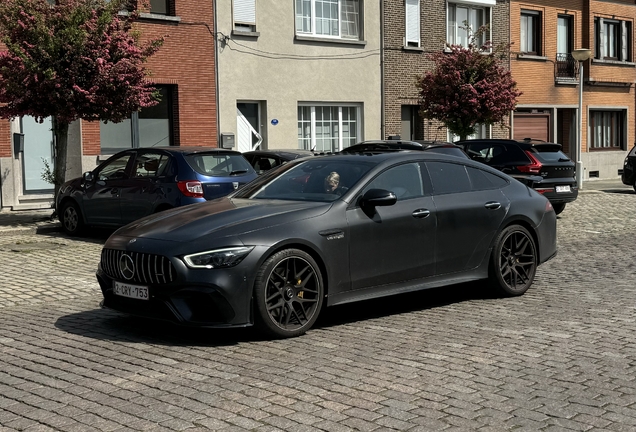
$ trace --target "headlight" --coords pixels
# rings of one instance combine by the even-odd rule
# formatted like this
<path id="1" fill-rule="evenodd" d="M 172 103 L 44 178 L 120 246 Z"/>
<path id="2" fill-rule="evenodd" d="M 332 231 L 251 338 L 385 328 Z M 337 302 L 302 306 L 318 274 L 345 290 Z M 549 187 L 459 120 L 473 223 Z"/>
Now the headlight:
<path id="1" fill-rule="evenodd" d="M 249 253 L 253 248 L 253 246 L 249 247 L 238 247 L 214 250 L 184 256 L 183 258 L 187 266 L 191 268 L 228 268 L 238 265 Z"/>

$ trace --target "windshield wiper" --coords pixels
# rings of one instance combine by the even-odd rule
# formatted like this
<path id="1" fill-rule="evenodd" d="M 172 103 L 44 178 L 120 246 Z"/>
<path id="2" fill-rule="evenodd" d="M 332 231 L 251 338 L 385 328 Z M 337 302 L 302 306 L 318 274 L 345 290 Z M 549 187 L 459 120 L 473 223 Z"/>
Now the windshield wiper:
<path id="1" fill-rule="evenodd" d="M 230 172 L 230 176 L 234 175 L 247 173 L 249 171 L 246 169 L 242 170 L 237 170 Z"/>

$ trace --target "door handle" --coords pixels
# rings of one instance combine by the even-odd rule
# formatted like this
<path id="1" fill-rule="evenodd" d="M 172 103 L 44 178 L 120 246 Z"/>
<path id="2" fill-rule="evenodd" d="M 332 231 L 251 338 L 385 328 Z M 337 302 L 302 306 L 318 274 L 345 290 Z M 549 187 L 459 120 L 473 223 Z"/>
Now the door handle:
<path id="1" fill-rule="evenodd" d="M 425 218 L 429 216 L 430 215 L 430 211 L 426 209 L 418 209 L 414 211 L 413 210 L 412 216 L 416 218 Z"/>
<path id="2" fill-rule="evenodd" d="M 485 204 L 485 208 L 493 210 L 497 210 L 497 209 L 501 208 L 501 204 L 499 202 L 491 201 L 492 202 L 488 202 Z"/>

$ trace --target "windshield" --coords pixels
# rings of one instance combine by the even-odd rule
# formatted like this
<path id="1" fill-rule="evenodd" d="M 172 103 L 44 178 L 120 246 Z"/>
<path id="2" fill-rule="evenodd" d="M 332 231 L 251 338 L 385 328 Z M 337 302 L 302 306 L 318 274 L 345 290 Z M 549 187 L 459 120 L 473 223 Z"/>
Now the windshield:
<path id="1" fill-rule="evenodd" d="M 185 158 L 189 165 L 198 173 L 206 176 L 223 177 L 232 176 L 245 174 L 253 170 L 250 164 L 241 154 L 233 153 L 227 153 L 215 152 L 213 153 L 197 153 L 186 155 Z"/>
<path id="2" fill-rule="evenodd" d="M 238 198 L 294 200 L 328 202 L 336 200 L 357 183 L 375 164 L 369 161 L 356 161 L 337 159 L 328 156 L 303 161 L 293 164 L 288 164 L 265 174 L 236 193 L 233 197 Z"/>

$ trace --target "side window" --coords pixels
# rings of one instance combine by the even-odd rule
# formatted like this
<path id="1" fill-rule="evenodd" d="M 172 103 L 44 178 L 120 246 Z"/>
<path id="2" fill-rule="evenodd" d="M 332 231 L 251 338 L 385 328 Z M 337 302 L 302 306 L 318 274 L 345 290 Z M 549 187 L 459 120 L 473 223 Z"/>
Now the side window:
<path id="1" fill-rule="evenodd" d="M 259 174 L 264 172 L 278 165 L 277 160 L 274 158 L 263 156 L 258 159 L 254 164 L 254 168 Z"/>
<path id="2" fill-rule="evenodd" d="M 419 165 L 415 163 L 410 163 L 392 167 L 380 174 L 365 187 L 363 193 L 371 189 L 383 189 L 391 191 L 397 196 L 398 200 L 403 200 L 411 198 L 420 197 L 424 195 L 422 179 L 420 172 Z"/>
<path id="3" fill-rule="evenodd" d="M 132 155 L 129 153 L 117 158 L 110 161 L 105 165 L 98 169 L 97 176 L 98 179 L 104 181 L 106 180 L 121 179 L 127 178 L 126 169 L 128 163 Z"/>
<path id="4" fill-rule="evenodd" d="M 168 156 L 154 153 L 146 153 L 137 156 L 135 163 L 134 177 L 156 177 L 160 175 L 165 168 L 169 159 Z"/>
<path id="5" fill-rule="evenodd" d="M 460 164 L 441 162 L 427 162 L 426 165 L 431 179 L 434 195 L 454 193 L 468 192 L 472 189 L 470 180 L 467 173 L 465 166 Z"/>
<path id="6" fill-rule="evenodd" d="M 475 168 L 471 167 L 466 167 L 472 186 L 472 190 L 474 191 L 498 188 L 505 186 L 509 183 L 502 178 L 498 176 L 480 169 Z"/>

